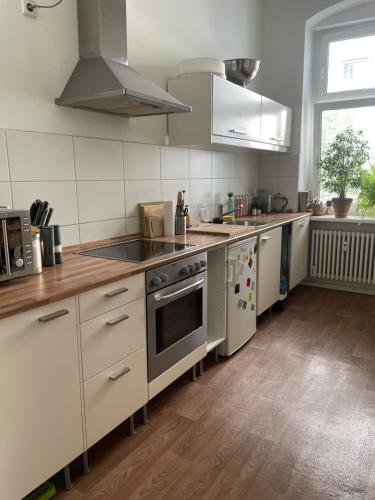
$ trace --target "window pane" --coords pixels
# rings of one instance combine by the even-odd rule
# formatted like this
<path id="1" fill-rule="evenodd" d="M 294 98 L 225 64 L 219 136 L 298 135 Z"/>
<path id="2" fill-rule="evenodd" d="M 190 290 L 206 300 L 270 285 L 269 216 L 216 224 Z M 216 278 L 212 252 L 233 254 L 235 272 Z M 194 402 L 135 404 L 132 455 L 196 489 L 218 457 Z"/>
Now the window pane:
<path id="1" fill-rule="evenodd" d="M 328 84 L 327 91 L 328 93 L 370 88 L 375 88 L 375 35 L 332 42 L 329 45 L 328 70 Z"/>
<path id="2" fill-rule="evenodd" d="M 371 165 L 375 165 L 375 106 L 362 107 L 323 111 L 322 116 L 322 125 L 321 148 L 322 156 L 337 134 L 350 126 L 357 130 L 363 130 L 365 138 L 369 143 L 370 149 L 370 162 L 364 167 L 367 168 Z M 325 201 L 331 199 L 333 195 L 338 195 L 333 193 L 328 193 L 321 191 L 321 199 Z M 352 208 L 352 213 L 355 214 L 356 207 L 355 202 L 357 194 L 352 192 L 347 195 L 354 198 L 354 204 Z"/>

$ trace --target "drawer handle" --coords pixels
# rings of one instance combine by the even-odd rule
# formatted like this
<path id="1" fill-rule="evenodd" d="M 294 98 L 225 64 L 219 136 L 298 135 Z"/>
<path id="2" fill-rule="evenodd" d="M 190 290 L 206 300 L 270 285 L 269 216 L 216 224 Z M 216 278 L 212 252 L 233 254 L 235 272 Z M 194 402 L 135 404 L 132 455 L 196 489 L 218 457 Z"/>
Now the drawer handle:
<path id="1" fill-rule="evenodd" d="M 123 287 L 116 290 L 109 292 L 105 294 L 106 297 L 111 298 L 121 294 L 124 293 L 128 292 L 128 288 L 124 287 Z"/>
<path id="2" fill-rule="evenodd" d="M 262 238 L 261 236 L 261 241 L 267 241 L 271 239 L 271 237 L 269 236 L 263 236 Z"/>
<path id="3" fill-rule="evenodd" d="M 110 326 L 114 326 L 130 318 L 131 317 L 127 315 L 123 315 L 116 319 L 106 322 L 106 325 Z"/>
<path id="4" fill-rule="evenodd" d="M 123 376 L 131 371 L 131 368 L 127 367 L 126 367 L 118 373 L 114 375 L 109 376 L 108 379 L 112 381 L 116 381 L 117 380 Z"/>
<path id="5" fill-rule="evenodd" d="M 306 225 L 306 223 L 301 223 L 300 222 L 299 227 L 305 227 Z"/>
<path id="6" fill-rule="evenodd" d="M 53 313 L 43 316 L 38 319 L 39 322 L 46 323 L 53 320 L 69 314 L 69 311 L 65 309 L 63 309 Z"/>

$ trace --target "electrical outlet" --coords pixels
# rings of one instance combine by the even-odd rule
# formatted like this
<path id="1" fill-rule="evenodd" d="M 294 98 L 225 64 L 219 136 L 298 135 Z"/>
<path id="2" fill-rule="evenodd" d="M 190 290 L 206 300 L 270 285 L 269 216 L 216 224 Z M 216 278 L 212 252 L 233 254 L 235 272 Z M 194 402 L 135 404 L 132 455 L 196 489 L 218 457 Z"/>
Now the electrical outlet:
<path id="1" fill-rule="evenodd" d="M 30 9 L 30 5 L 34 6 L 36 5 L 36 1 L 34 0 L 21 0 L 21 4 L 22 12 L 24 15 L 29 17 L 36 18 L 37 16 L 37 10 L 36 8 L 32 9 Z"/>

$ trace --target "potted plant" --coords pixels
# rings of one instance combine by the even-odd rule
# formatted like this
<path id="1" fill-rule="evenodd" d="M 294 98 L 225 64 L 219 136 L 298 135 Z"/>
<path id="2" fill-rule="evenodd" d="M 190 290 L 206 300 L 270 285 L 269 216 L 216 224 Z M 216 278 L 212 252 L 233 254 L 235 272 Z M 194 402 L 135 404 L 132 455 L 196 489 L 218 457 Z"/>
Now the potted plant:
<path id="1" fill-rule="evenodd" d="M 308 206 L 308 208 L 312 210 L 312 214 L 315 216 L 320 216 L 325 214 L 326 212 L 326 208 L 323 203 L 319 198 L 313 198 L 310 202 Z"/>
<path id="2" fill-rule="evenodd" d="M 350 190 L 356 191 L 360 186 L 363 169 L 363 165 L 369 160 L 369 146 L 363 135 L 363 131 L 356 131 L 351 126 L 337 134 L 318 164 L 321 176 L 321 185 L 323 189 L 329 193 L 335 193 L 339 196 L 332 199 L 335 216 L 339 218 L 346 218 L 350 210 L 353 199 L 347 196 Z"/>
<path id="3" fill-rule="evenodd" d="M 358 200 L 358 206 L 357 208 L 359 213 L 362 213 L 362 216 L 368 215 L 372 216 L 374 215 L 375 201 L 375 166 L 371 166 L 370 171 L 363 171 L 361 176 L 360 189 Z"/>

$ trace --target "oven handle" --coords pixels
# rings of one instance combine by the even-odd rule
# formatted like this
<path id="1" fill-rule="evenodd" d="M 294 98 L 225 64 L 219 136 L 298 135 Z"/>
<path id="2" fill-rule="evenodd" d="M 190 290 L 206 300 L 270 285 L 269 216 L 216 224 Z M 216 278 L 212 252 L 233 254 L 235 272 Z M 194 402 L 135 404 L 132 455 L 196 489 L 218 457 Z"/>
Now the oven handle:
<path id="1" fill-rule="evenodd" d="M 2 222 L 3 239 L 4 247 L 4 251 L 6 268 L 6 272 L 8 276 L 11 276 L 11 269 L 10 262 L 9 247 L 7 231 L 7 224 L 5 219 L 4 219 L 0 222 Z"/>
<path id="2" fill-rule="evenodd" d="M 154 295 L 154 300 L 157 302 L 174 298 L 186 292 L 187 291 L 192 290 L 200 285 L 204 282 L 204 278 L 201 278 L 200 280 L 175 292 L 168 294 L 165 295 L 157 294 Z"/>

